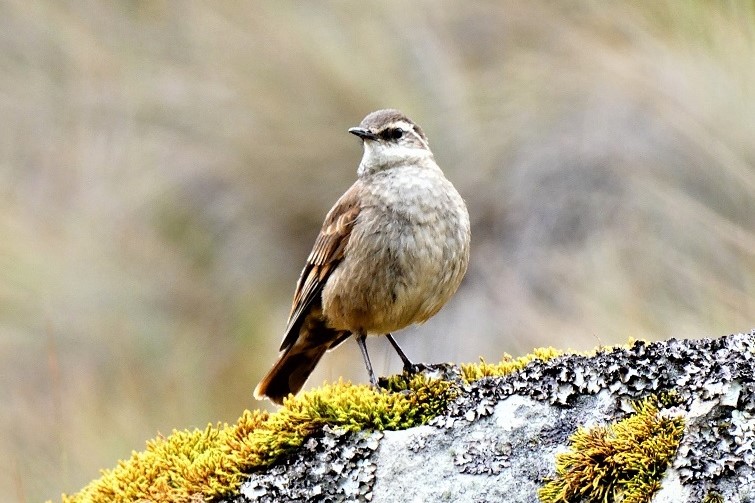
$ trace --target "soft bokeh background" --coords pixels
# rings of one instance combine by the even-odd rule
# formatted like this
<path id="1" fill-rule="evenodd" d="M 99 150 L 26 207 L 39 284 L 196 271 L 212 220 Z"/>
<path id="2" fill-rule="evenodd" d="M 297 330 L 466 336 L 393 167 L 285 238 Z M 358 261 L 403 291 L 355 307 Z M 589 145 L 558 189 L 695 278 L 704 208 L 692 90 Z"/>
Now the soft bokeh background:
<path id="1" fill-rule="evenodd" d="M 346 130 L 373 109 L 391 106 L 404 110 L 425 128 L 440 164 L 467 200 L 473 222 L 473 256 L 469 274 L 456 298 L 431 323 L 397 334 L 409 355 L 424 362 L 490 360 L 543 345 L 580 349 L 638 338 L 715 336 L 750 329 L 755 323 L 755 19 L 752 1 L 562 2 L 445 1 L 337 2 L 67 1 L 1 0 L 0 9 L 0 491 L 9 501 L 35 501 L 74 491 L 160 432 L 237 419 L 243 409 L 260 407 L 250 393 L 275 356 L 296 279 L 326 211 L 353 180 L 362 147 Z M 367 381 L 356 345 L 348 342 L 326 358 L 309 385 L 340 377 Z M 373 358 L 380 373 L 395 372 L 401 366 L 385 341 L 371 340 Z"/>

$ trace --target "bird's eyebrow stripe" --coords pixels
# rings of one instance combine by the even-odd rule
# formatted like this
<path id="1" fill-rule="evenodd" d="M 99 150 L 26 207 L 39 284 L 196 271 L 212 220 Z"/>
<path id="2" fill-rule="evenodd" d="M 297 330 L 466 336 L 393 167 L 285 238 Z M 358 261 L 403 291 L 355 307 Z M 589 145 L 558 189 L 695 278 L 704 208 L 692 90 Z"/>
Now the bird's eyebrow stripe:
<path id="1" fill-rule="evenodd" d="M 409 127 L 409 132 L 417 138 L 425 148 L 429 150 L 429 146 L 425 139 L 423 139 L 421 135 L 416 131 L 414 127 Z"/>
<path id="2" fill-rule="evenodd" d="M 402 130 L 407 131 L 414 128 L 412 124 L 404 121 L 396 121 L 385 125 L 380 131 L 385 131 L 397 128 L 401 128 Z"/>

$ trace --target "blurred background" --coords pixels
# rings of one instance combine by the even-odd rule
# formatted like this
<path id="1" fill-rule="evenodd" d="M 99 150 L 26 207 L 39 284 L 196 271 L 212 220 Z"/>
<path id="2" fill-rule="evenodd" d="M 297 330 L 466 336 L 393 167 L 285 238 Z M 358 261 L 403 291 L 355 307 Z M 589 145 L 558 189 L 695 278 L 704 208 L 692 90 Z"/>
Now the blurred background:
<path id="1" fill-rule="evenodd" d="M 582 350 L 634 338 L 713 337 L 755 327 L 755 7 L 751 1 L 414 1 L 359 2 L 231 1 L 51 1 L 1 0 L 0 5 L 0 450 L 0 494 L 12 501 L 36 501 L 76 490 L 159 433 L 236 419 L 245 408 L 268 407 L 252 398 L 253 387 L 276 358 L 296 279 L 329 207 L 354 180 L 362 146 L 347 130 L 376 108 L 398 107 L 425 128 L 438 161 L 467 201 L 473 224 L 473 252 L 469 273 L 457 296 L 430 323 L 396 334 L 409 356 L 421 362 L 492 360 L 545 345 Z M 356 344 L 348 342 L 326 357 L 307 386 L 340 377 L 367 382 Z M 399 372 L 401 366 L 386 341 L 368 340 L 379 373 Z"/>

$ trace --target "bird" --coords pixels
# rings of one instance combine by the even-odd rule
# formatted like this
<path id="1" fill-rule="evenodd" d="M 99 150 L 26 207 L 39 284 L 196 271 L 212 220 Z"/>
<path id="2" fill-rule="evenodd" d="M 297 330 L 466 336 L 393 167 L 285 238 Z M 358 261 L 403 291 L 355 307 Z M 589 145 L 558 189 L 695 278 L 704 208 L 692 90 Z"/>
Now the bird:
<path id="1" fill-rule="evenodd" d="M 348 129 L 363 143 L 363 155 L 357 169 L 357 179 L 328 212 L 298 280 L 278 359 L 256 387 L 253 395 L 258 399 L 267 398 L 278 405 L 291 394 L 298 393 L 324 354 L 352 336 L 357 340 L 372 387 L 379 387 L 364 341 L 368 335 L 384 336 L 397 352 L 407 372 L 417 369 L 395 341 L 392 333 L 414 324 L 421 324 L 437 313 L 458 289 L 468 267 L 470 244 L 470 219 L 464 200 L 436 163 L 427 138 L 420 126 L 396 109 L 383 109 L 368 114 L 358 126 Z"/>

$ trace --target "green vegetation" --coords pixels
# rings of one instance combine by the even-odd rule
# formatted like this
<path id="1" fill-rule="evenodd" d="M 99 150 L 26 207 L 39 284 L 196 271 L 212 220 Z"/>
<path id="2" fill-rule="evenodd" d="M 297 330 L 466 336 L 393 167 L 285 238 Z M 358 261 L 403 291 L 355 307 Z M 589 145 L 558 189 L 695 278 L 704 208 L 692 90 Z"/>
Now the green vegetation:
<path id="1" fill-rule="evenodd" d="M 385 390 L 376 390 L 368 386 L 341 381 L 286 399 L 281 409 L 274 413 L 245 411 L 236 424 L 209 425 L 205 429 L 175 431 L 167 437 L 159 437 L 148 442 L 146 451 L 133 453 L 130 459 L 120 462 L 116 468 L 104 471 L 100 478 L 92 482 L 75 495 L 62 497 L 65 503 L 134 501 L 142 499 L 175 502 L 216 497 L 233 491 L 250 471 L 273 463 L 303 443 L 305 439 L 326 425 L 357 431 L 368 429 L 379 430 L 398 430 L 424 424 L 441 413 L 449 402 L 459 395 L 458 385 L 449 381 L 427 378 L 420 374 L 410 376 L 406 374 L 389 377 Z M 555 349 L 546 348 L 517 359 L 506 356 L 499 364 L 468 364 L 461 366 L 464 379 L 472 381 L 488 376 L 500 376 L 522 368 L 535 359 L 546 360 L 559 354 Z"/>
<path id="2" fill-rule="evenodd" d="M 392 378 L 389 390 L 377 391 L 368 386 L 340 381 L 286 400 L 283 407 L 275 413 L 245 411 L 236 424 L 210 425 L 205 430 L 175 431 L 168 437 L 159 437 L 148 442 L 146 451 L 134 453 L 129 460 L 123 461 L 114 469 L 104 471 L 102 477 L 92 482 L 76 495 L 62 498 L 66 503 L 146 500 L 171 502 L 202 500 L 226 494 L 237 488 L 249 471 L 271 464 L 302 443 L 305 439 L 326 424 L 356 431 L 364 429 L 387 430 L 402 429 L 425 423 L 442 411 L 448 401 L 457 396 L 457 387 L 446 381 L 432 380 L 417 375 L 412 377 Z"/>
<path id="3" fill-rule="evenodd" d="M 465 380 L 469 382 L 473 382 L 486 377 L 502 376 L 518 370 L 522 368 L 532 361 L 537 359 L 545 361 L 560 356 L 563 352 L 551 347 L 545 348 L 537 348 L 530 354 L 515 359 L 511 355 L 505 354 L 500 362 L 491 364 L 486 362 L 482 359 L 479 364 L 461 364 L 462 373 Z"/>
<path id="4" fill-rule="evenodd" d="M 683 435 L 684 423 L 682 418 L 665 415 L 659 408 L 673 400 L 673 396 L 660 398 L 654 396 L 634 404 L 635 413 L 628 417 L 613 424 L 579 429 L 571 438 L 571 447 L 568 452 L 557 455 L 555 479 L 547 483 L 538 493 L 543 503 L 591 502 L 598 503 L 612 501 L 620 501 L 624 503 L 647 503 L 660 487 L 660 482 L 677 449 Z"/>
<path id="5" fill-rule="evenodd" d="M 723 496 L 719 493 L 715 491 L 711 491 L 703 498 L 702 503 L 724 503 L 724 501 Z"/>

